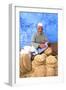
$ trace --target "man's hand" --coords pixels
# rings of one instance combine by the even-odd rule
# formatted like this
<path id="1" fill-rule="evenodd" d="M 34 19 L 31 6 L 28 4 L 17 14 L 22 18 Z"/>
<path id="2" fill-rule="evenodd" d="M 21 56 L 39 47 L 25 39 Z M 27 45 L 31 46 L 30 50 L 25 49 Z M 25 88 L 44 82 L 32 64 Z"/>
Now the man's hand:
<path id="1" fill-rule="evenodd" d="M 40 44 L 39 47 L 41 48 L 45 48 L 47 46 L 44 44 Z"/>

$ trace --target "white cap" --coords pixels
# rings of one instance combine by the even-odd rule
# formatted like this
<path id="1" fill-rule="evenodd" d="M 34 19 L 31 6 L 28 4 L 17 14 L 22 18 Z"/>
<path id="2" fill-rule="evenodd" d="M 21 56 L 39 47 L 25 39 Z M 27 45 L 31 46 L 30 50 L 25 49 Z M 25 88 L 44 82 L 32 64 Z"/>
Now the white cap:
<path id="1" fill-rule="evenodd" d="M 37 27 L 38 26 L 44 27 L 43 26 L 43 24 L 42 23 L 38 23 Z"/>

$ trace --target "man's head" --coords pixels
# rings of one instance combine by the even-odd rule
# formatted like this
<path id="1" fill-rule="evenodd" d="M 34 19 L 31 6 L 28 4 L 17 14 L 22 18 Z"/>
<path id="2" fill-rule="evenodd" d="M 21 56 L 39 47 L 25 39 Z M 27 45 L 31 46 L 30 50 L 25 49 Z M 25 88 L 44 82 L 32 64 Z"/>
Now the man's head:
<path id="1" fill-rule="evenodd" d="M 37 28 L 39 34 L 41 34 L 43 30 L 43 26 L 42 23 L 38 23 Z"/>

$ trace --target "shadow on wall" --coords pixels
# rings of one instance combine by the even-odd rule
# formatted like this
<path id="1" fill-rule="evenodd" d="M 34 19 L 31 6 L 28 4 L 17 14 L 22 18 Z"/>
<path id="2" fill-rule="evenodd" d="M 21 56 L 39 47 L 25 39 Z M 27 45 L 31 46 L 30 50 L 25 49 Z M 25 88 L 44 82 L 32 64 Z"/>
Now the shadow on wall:
<path id="1" fill-rule="evenodd" d="M 20 12 L 19 18 L 20 26 L 19 30 L 20 34 L 20 41 L 19 39 L 20 43 L 20 48 L 22 48 L 26 45 L 31 45 L 31 42 L 32 36 L 37 30 L 37 25 L 39 22 L 43 23 L 43 31 L 47 37 L 49 41 L 49 42 L 54 43 L 58 41 L 58 14 L 56 13 L 43 13 L 29 12 Z"/>

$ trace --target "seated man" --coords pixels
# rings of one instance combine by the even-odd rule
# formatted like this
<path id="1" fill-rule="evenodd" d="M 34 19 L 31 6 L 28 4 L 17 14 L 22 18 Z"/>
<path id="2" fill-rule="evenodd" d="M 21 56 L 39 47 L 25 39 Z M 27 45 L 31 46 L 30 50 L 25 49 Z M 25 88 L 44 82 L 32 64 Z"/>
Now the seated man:
<path id="1" fill-rule="evenodd" d="M 37 28 L 37 33 L 34 34 L 32 38 L 32 46 L 34 46 L 38 51 L 40 53 L 46 49 L 47 49 L 48 45 L 48 41 L 46 37 L 43 32 L 43 27 L 42 23 L 38 23 Z"/>
<path id="2" fill-rule="evenodd" d="M 32 38 L 32 46 L 25 46 L 23 47 L 25 48 L 21 49 L 20 54 L 22 57 L 24 53 L 25 55 L 28 54 L 29 58 L 32 60 L 35 55 L 40 54 L 45 51 L 48 47 L 48 41 L 43 32 L 43 27 L 42 23 L 38 23 L 37 28 L 37 34 L 36 32 Z M 25 62 L 26 62 L 26 61 L 25 60 Z"/>

